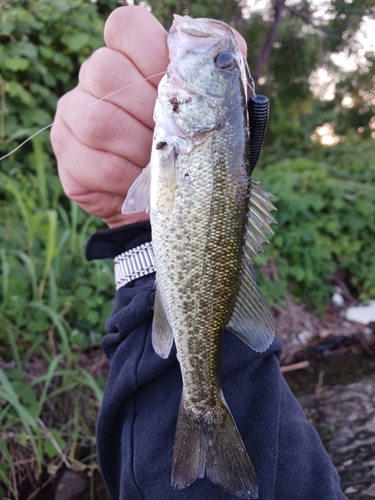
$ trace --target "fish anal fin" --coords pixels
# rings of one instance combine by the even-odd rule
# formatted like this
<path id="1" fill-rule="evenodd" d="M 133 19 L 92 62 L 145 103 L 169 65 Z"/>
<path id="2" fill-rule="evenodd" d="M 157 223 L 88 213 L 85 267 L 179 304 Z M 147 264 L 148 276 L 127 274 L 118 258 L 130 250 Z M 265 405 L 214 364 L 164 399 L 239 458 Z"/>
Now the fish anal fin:
<path id="1" fill-rule="evenodd" d="M 149 212 L 150 210 L 150 197 L 151 175 L 151 166 L 150 164 L 142 170 L 139 176 L 138 176 L 130 187 L 122 207 L 122 214 L 130 214 L 142 212 L 144 211 Z"/>
<path id="2" fill-rule="evenodd" d="M 226 328 L 235 334 L 248 345 L 257 352 L 264 352 L 271 344 L 275 335 L 273 320 L 265 299 L 261 291 L 256 283 L 248 262 L 244 261 L 242 276 L 240 280 L 239 290 L 231 319 Z"/>
<path id="3" fill-rule="evenodd" d="M 152 344 L 155 351 L 161 358 L 166 359 L 169 355 L 172 347 L 173 341 L 173 333 L 165 312 L 158 289 L 156 289 L 155 297 L 154 310 L 154 315 L 152 329 Z"/>
<path id="4" fill-rule="evenodd" d="M 171 482 L 174 489 L 181 489 L 186 487 L 197 479 L 202 478 L 206 475 L 209 480 L 223 490 L 240 498 L 250 500 L 258 498 L 258 486 L 255 472 L 229 410 L 222 395 L 219 405 L 208 413 L 204 414 L 193 407 L 185 398 L 183 393 L 181 400 L 175 439 Z"/>

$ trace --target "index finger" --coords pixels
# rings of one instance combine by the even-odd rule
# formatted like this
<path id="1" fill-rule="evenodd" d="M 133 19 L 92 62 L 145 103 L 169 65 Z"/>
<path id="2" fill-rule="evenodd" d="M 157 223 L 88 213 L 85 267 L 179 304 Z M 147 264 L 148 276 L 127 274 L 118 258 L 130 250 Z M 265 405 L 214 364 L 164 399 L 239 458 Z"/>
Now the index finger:
<path id="1" fill-rule="evenodd" d="M 243 37 L 237 30 L 233 29 L 236 39 L 239 48 L 246 59 L 247 56 L 247 45 L 245 40 Z"/>
<path id="2" fill-rule="evenodd" d="M 104 37 L 106 45 L 110 48 L 121 52 L 129 58 L 146 78 L 161 73 L 165 72 L 169 62 L 169 58 L 167 44 L 167 34 L 164 28 L 159 22 L 146 8 L 138 6 L 127 6 L 120 7 L 111 13 L 106 23 L 104 31 Z M 149 80 L 156 88 L 163 75 L 161 74 Z"/>

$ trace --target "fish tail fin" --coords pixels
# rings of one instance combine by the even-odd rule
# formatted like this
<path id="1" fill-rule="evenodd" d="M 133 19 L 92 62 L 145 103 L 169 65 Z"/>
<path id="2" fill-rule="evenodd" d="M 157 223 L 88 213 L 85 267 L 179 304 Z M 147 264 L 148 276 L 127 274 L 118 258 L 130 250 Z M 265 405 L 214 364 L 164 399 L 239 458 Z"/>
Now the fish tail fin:
<path id="1" fill-rule="evenodd" d="M 185 400 L 183 395 L 181 401 L 177 424 L 174 448 L 171 485 L 176 489 L 181 489 L 186 487 L 197 479 L 202 478 L 207 474 L 208 479 L 225 491 L 240 498 L 251 500 L 258 498 L 258 486 L 255 472 L 229 410 L 223 397 L 221 402 L 213 412 L 203 415 Z"/>

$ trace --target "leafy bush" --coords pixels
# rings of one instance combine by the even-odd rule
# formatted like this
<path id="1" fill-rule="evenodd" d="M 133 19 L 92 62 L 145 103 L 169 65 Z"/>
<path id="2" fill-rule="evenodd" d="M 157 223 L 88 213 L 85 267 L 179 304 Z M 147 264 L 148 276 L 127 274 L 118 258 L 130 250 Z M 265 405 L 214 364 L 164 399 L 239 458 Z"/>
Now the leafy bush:
<path id="1" fill-rule="evenodd" d="M 104 262 L 86 263 L 83 257 L 84 244 L 89 234 L 99 227 L 99 222 L 89 217 L 63 195 L 47 133 L 43 133 L 0 163 L 0 395 L 0 482 L 9 495 L 19 499 L 25 485 L 37 485 L 44 473 L 52 477 L 63 464 L 79 470 L 96 468 L 94 426 L 105 382 L 85 360 L 91 353 L 82 354 L 84 349 L 99 345 L 104 329 L 104 322 L 112 307 L 114 285 L 112 264 Z M 79 65 L 94 50 L 102 45 L 104 20 L 119 3 L 113 0 L 95 2 L 40 0 L 0 1 L 1 32 L 0 37 L 0 156 L 8 152 L 33 133 L 52 122 L 58 97 L 76 85 Z M 4 491 L 0 486 L 0 499 Z"/>
<path id="2" fill-rule="evenodd" d="M 113 271 L 111 262 L 86 263 L 83 258 L 84 245 L 88 235 L 97 228 L 98 222 L 85 214 L 75 204 L 66 203 L 58 178 L 47 171 L 48 158 L 41 147 L 41 143 L 36 137 L 33 141 L 34 151 L 26 160 L 30 170 L 26 173 L 20 168 L 14 168 L 8 176 L 0 172 L 0 237 L 2 242 L 0 250 L 0 333 L 2 349 L 0 360 L 0 398 L 1 412 L 0 478 L 17 499 L 17 488 L 21 488 L 26 476 L 24 468 L 17 466 L 21 458 L 30 457 L 28 467 L 33 466 L 36 472 L 31 475 L 31 482 L 37 480 L 46 464 L 53 475 L 64 462 L 75 469 L 95 468 L 95 439 L 93 435 L 96 417 L 104 386 L 104 380 L 95 378 L 81 363 L 81 350 L 99 344 L 104 330 L 104 322 L 112 308 L 113 296 Z M 91 459 L 86 463 L 78 461 L 90 455 Z"/>
<path id="3" fill-rule="evenodd" d="M 259 175 L 262 180 L 262 185 L 271 191 L 275 196 L 274 202 L 278 209 L 276 216 L 278 223 L 274 228 L 275 234 L 261 259 L 256 261 L 257 266 L 268 266 L 275 270 L 272 279 L 260 276 L 271 302 L 280 299 L 287 290 L 298 300 L 321 312 L 326 308 L 329 295 L 331 291 L 330 279 L 337 270 L 345 270 L 349 278 L 349 284 L 355 289 L 362 300 L 366 301 L 375 295 L 375 255 L 373 251 L 373 243 L 375 239 L 375 189 L 373 181 L 375 176 L 375 166 L 373 160 L 373 144 L 364 142 L 354 146 L 343 143 L 334 148 L 327 148 L 315 151 L 312 155 L 322 159 L 318 160 L 303 158 L 282 161 L 266 166 Z"/>
<path id="4" fill-rule="evenodd" d="M 0 136 L 8 139 L 1 149 L 9 151 L 17 145 L 15 141 L 29 136 L 52 121 L 58 97 L 74 87 L 80 65 L 92 51 L 103 45 L 103 33 L 104 19 L 119 3 L 113 0 L 101 1 L 96 3 L 77 0 L 67 0 L 63 2 L 57 2 L 53 0 L 18 0 L 17 2 L 6 0 L 0 3 L 1 30 L 0 35 L 0 61 L 1 73 L 0 84 L 3 101 L 2 112 L 6 116 Z"/>
<path id="5" fill-rule="evenodd" d="M 83 260 L 83 248 L 88 235 L 99 227 L 99 222 L 86 214 L 73 203 L 66 203 L 58 178 L 46 172 L 47 157 L 41 148 L 41 143 L 34 137 L 34 153 L 30 155 L 30 171 L 27 175 L 20 169 L 14 169 L 11 176 L 0 173 L 0 177 L 4 199 L 1 204 L 0 226 L 2 270 L 2 302 L 0 307 L 6 317 L 17 326 L 18 332 L 27 340 L 35 337 L 43 328 L 39 320 L 34 320 L 35 313 L 30 305 L 42 302 L 53 311 L 63 311 L 64 321 L 70 325 L 73 342 L 82 348 L 99 341 L 103 329 L 103 319 L 112 303 L 113 272 L 110 264 L 104 263 L 89 264 Z M 18 315 L 20 310 L 24 311 L 23 316 Z M 95 338 L 94 332 L 100 332 Z"/>

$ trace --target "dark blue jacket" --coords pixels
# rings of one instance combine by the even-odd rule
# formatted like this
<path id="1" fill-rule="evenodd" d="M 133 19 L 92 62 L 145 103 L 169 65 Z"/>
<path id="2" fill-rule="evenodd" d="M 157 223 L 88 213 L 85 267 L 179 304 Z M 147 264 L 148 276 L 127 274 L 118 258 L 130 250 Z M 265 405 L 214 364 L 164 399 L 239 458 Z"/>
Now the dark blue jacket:
<path id="1" fill-rule="evenodd" d="M 112 500 L 236 500 L 233 496 L 222 491 L 206 479 L 198 480 L 184 490 L 174 490 L 170 485 L 173 443 L 182 387 L 181 375 L 174 348 L 167 360 L 163 360 L 154 352 L 151 341 L 151 326 L 153 311 L 155 273 L 129 283 L 116 293 L 114 310 L 106 325 L 107 334 L 103 340 L 103 348 L 111 367 L 97 426 L 97 447 L 104 480 Z M 346 498 L 340 489 L 338 476 L 316 432 L 308 422 L 299 404 L 292 394 L 280 372 L 278 358 L 283 345 L 278 338 L 265 353 L 256 353 L 230 332 L 225 332 L 223 341 L 222 384 L 224 395 L 253 464 L 259 481 L 259 500 L 333 500 Z M 88 259 L 113 257 L 136 246 L 151 240 L 150 224 L 146 222 L 95 233 L 88 242 L 86 253 Z"/>

